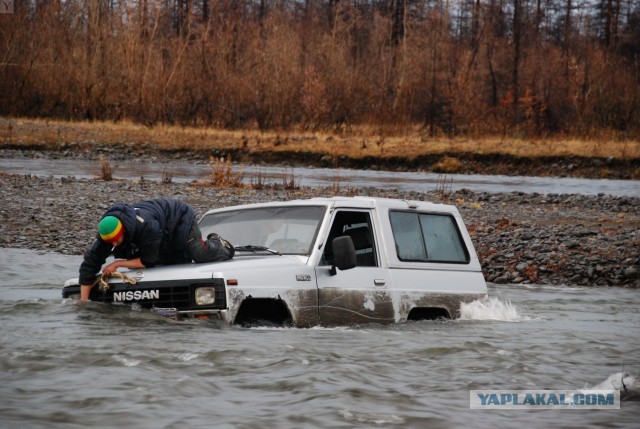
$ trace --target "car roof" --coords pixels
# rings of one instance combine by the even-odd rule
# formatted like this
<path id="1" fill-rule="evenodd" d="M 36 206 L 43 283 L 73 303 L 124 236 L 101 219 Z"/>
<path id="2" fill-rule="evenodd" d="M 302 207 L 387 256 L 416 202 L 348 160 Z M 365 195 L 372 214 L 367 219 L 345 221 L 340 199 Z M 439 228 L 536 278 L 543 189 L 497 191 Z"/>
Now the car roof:
<path id="1" fill-rule="evenodd" d="M 328 207 L 345 208 L 371 208 L 378 207 L 402 209 L 419 209 L 443 212 L 455 213 L 458 211 L 453 205 L 439 204 L 423 201 L 373 197 L 363 196 L 348 197 L 340 196 L 332 197 L 318 197 L 306 199 L 283 201 L 277 201 L 229 206 L 210 210 L 206 213 L 233 210 L 265 207 L 284 206 L 323 205 Z"/>

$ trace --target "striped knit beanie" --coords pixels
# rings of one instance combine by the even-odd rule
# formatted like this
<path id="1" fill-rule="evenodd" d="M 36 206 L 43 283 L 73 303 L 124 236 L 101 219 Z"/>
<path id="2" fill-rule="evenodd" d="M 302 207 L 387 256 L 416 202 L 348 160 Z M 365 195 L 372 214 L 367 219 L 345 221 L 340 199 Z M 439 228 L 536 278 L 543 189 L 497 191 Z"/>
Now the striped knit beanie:
<path id="1" fill-rule="evenodd" d="M 98 229 L 99 233 L 102 240 L 109 243 L 113 243 L 119 239 L 124 233 L 124 229 L 120 220 L 114 216 L 106 216 L 99 222 Z"/>

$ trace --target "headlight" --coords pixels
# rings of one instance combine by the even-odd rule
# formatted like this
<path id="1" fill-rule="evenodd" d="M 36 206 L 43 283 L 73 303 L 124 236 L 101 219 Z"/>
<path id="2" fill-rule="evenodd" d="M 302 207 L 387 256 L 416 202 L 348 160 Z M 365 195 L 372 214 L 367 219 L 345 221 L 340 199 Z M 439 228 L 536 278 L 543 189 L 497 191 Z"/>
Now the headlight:
<path id="1" fill-rule="evenodd" d="M 209 305 L 214 304 L 215 300 L 215 291 L 214 287 L 199 287 L 201 288 L 196 288 L 195 293 L 195 303 L 198 305 Z"/>

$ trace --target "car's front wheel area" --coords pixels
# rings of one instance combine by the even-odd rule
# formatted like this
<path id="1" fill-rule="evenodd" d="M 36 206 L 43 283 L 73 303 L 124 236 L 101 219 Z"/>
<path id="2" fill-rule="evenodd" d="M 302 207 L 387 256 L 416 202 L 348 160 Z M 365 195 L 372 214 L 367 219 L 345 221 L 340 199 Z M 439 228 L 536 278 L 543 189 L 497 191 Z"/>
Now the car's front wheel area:
<path id="1" fill-rule="evenodd" d="M 234 324 L 246 327 L 261 326 L 290 327 L 293 323 L 291 314 L 286 304 L 282 299 L 266 298 L 255 298 L 249 297 L 244 299 L 238 311 Z"/>

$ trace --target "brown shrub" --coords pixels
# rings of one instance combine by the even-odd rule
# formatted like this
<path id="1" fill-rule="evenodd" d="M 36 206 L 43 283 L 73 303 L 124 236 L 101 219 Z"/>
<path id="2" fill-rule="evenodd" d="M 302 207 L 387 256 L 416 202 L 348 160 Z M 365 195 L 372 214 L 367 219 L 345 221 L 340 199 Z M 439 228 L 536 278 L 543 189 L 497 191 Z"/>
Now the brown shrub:
<path id="1" fill-rule="evenodd" d="M 224 157 L 218 158 L 213 157 L 209 159 L 212 170 L 211 174 L 209 176 L 209 184 L 216 187 L 242 187 L 244 186 L 242 182 L 243 178 L 243 170 L 236 173 L 233 172 L 233 164 L 230 158 L 226 160 Z"/>
<path id="2" fill-rule="evenodd" d="M 286 2 L 273 0 L 257 2 L 237 1 L 197 2 L 16 1 L 16 13 L 0 15 L 0 115 L 92 120 L 130 120 L 147 125 L 159 123 L 219 126 L 229 128 L 291 129 L 300 126 L 321 129 L 349 130 L 355 125 L 424 126 L 430 137 L 441 135 L 568 136 L 590 137 L 606 130 L 630 139 L 640 137 L 640 82 L 637 77 L 638 19 L 616 17 L 616 24 L 606 30 L 598 7 L 575 6 L 567 12 L 584 15 L 590 26 L 568 25 L 559 32 L 569 39 L 557 38 L 557 11 L 554 2 L 520 2 L 521 19 L 516 29 L 509 2 L 388 2 Z M 522 35 L 522 49 L 515 55 L 512 43 L 517 28 Z M 628 18 L 639 14 L 638 2 L 626 2 Z M 614 28 L 617 33 L 603 46 L 601 35 Z"/>
<path id="3" fill-rule="evenodd" d="M 101 172 L 101 179 L 107 181 L 111 181 L 113 177 L 112 176 L 112 172 L 113 174 L 112 168 L 108 160 L 104 158 L 101 154 L 100 158 Z"/>
<path id="4" fill-rule="evenodd" d="M 458 159 L 454 157 L 445 156 L 437 163 L 433 167 L 433 172 L 452 174 L 461 172 L 465 170 L 465 166 L 463 162 Z"/>

